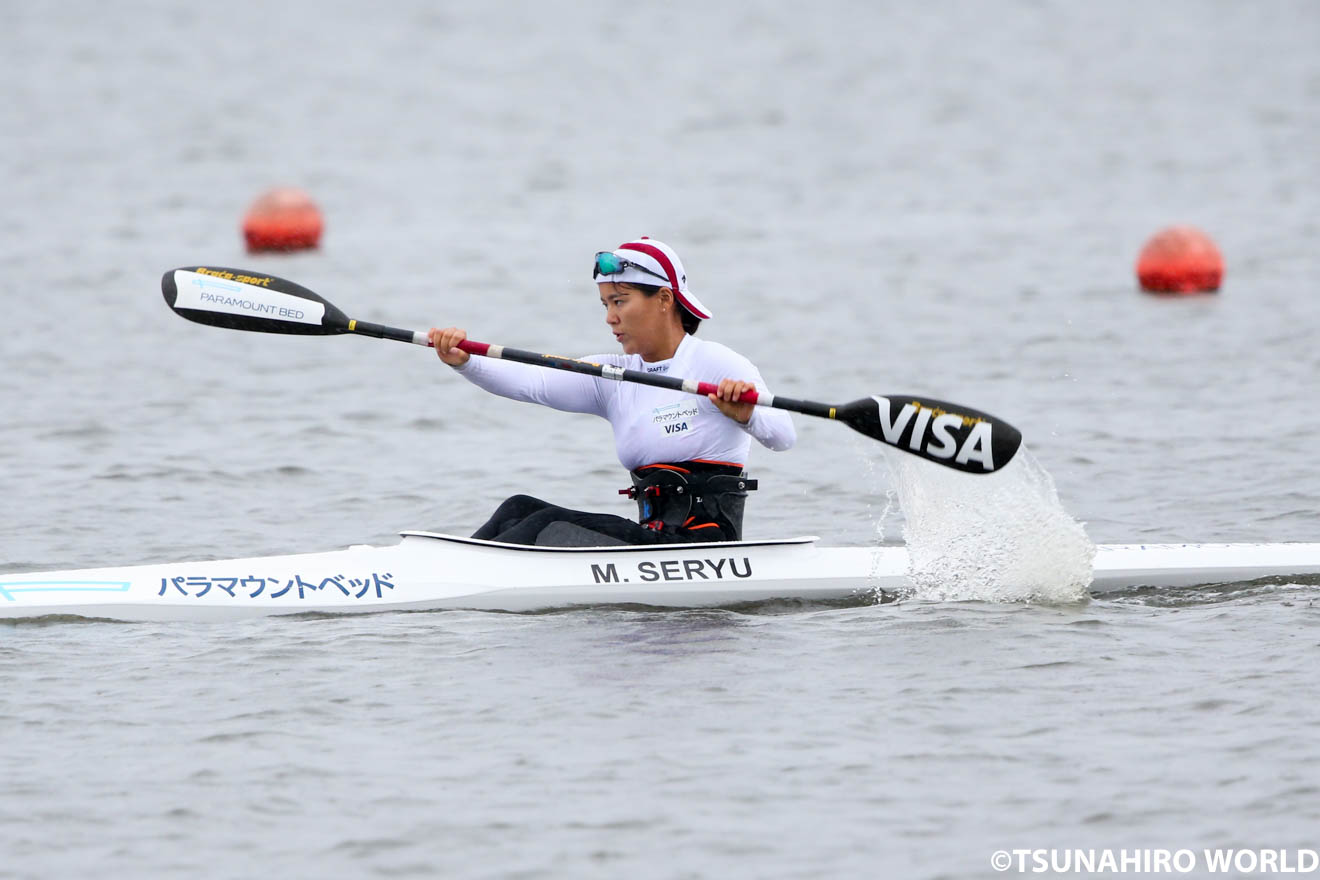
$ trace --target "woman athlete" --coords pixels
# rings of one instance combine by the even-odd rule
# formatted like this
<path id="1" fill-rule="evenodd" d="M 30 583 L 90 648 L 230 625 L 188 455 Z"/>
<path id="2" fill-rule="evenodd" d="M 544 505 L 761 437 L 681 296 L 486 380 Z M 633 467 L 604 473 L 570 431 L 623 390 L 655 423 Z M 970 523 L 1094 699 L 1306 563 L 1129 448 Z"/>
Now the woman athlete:
<path id="1" fill-rule="evenodd" d="M 718 392 L 703 398 L 667 389 L 471 356 L 456 346 L 468 336 L 461 328 L 431 329 L 428 335 L 441 360 L 477 386 L 509 398 L 607 418 L 613 428 L 618 459 L 631 472 L 633 487 L 624 491 L 638 502 L 638 523 L 616 515 L 569 510 L 523 494 L 508 498 L 472 537 L 510 543 L 573 546 L 740 540 L 746 492 L 757 487 L 744 470 L 752 439 L 773 450 L 787 450 L 797 439 L 788 413 L 740 401 L 742 393 L 766 387 L 753 363 L 724 345 L 694 337 L 700 322 L 713 316 L 688 288 L 683 266 L 673 248 L 646 236 L 596 254 L 593 270 L 606 322 L 624 353 L 591 355 L 586 361 L 718 384 Z"/>

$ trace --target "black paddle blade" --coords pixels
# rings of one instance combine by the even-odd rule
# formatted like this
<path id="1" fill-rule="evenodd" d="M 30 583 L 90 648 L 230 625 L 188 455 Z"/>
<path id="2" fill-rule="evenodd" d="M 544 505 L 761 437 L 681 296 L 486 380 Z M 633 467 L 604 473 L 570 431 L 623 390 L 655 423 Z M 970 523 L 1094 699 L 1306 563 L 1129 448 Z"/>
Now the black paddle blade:
<path id="1" fill-rule="evenodd" d="M 266 274 L 237 269 L 217 267 L 190 266 L 167 271 L 162 278 L 162 292 L 166 302 L 177 314 L 189 320 L 208 325 L 242 330 L 286 334 L 313 335 L 330 335 L 349 332 L 349 320 L 339 309 L 315 293 L 295 283 Z"/>
<path id="2" fill-rule="evenodd" d="M 1020 432 L 1010 425 L 988 414 L 947 402 L 906 396 L 884 397 L 875 396 L 851 402 L 838 408 L 835 417 L 867 436 L 935 463 L 973 474 L 991 473 L 1006 465 L 1016 454 L 1023 440 Z"/>

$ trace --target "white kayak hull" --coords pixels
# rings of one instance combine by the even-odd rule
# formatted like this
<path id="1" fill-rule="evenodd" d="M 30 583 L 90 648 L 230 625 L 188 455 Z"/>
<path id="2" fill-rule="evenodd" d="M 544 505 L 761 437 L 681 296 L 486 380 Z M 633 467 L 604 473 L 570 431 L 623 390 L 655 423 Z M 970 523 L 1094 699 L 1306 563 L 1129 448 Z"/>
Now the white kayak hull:
<path id="1" fill-rule="evenodd" d="M 817 602 L 859 599 L 907 590 L 908 557 L 904 547 L 819 547 L 815 538 L 637 547 L 573 548 L 528 547 L 422 532 L 404 532 L 400 544 L 381 547 L 360 545 L 332 552 L 241 559 L 0 575 L 0 619 L 61 615 L 122 620 L 200 620 L 305 613 L 352 613 L 444 609 L 467 609 L 521 612 L 586 605 L 633 604 L 660 607 L 721 607 L 782 599 Z M 1180 545 L 1103 545 L 1098 548 L 1091 591 L 1095 595 L 1140 586 L 1173 587 L 1320 573 L 1320 544 L 1184 544 Z"/>

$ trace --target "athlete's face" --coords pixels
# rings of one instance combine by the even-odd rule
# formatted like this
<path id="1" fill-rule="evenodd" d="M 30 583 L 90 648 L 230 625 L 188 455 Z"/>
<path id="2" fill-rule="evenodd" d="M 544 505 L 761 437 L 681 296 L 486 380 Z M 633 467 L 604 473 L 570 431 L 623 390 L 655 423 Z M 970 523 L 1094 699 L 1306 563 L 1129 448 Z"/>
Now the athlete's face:
<path id="1" fill-rule="evenodd" d="M 625 354 L 640 354 L 645 357 L 663 347 L 668 342 L 675 319 L 673 295 L 668 288 L 662 288 L 655 296 L 648 296 L 642 291 L 626 283 L 603 282 L 598 284 L 601 302 L 606 312 L 606 322 Z"/>

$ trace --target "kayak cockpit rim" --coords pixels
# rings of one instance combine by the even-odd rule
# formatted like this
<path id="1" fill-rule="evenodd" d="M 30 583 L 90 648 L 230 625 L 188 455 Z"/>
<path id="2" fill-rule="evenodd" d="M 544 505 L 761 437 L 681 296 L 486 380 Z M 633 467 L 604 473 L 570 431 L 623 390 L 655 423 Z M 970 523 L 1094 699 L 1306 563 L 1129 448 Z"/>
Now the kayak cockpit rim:
<path id="1" fill-rule="evenodd" d="M 784 545 L 815 545 L 820 537 L 811 535 L 777 539 L 712 542 L 682 542 L 669 544 L 619 545 L 568 547 L 517 544 L 417 530 L 405 530 L 398 533 L 405 538 L 411 537 L 437 540 L 496 549 L 532 552 L 571 553 L 594 553 L 663 552 L 667 551 L 684 552 L 696 549 L 717 548 L 732 549 Z"/>

